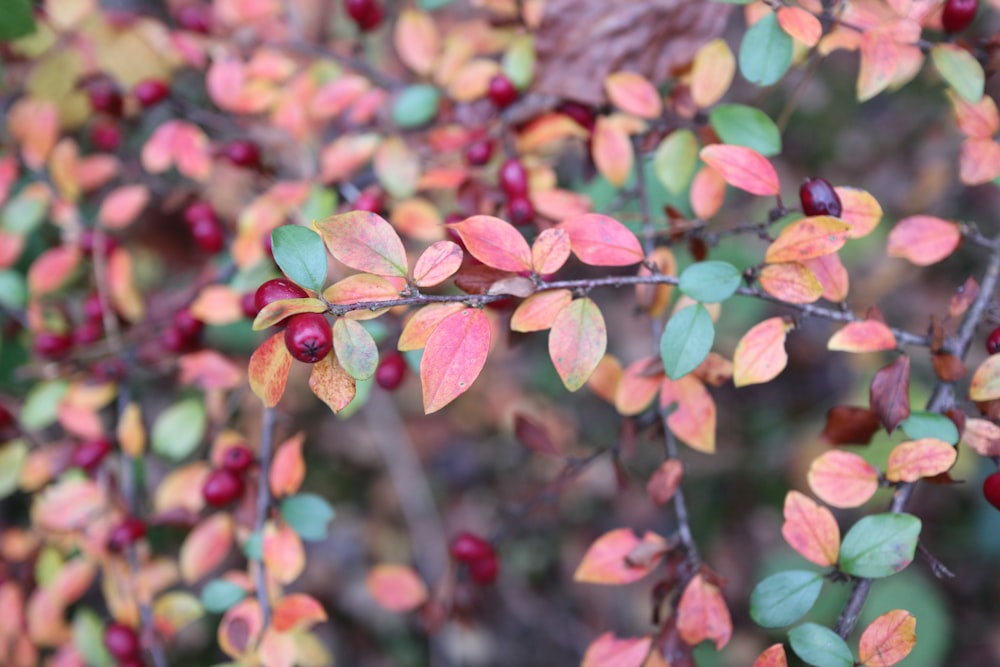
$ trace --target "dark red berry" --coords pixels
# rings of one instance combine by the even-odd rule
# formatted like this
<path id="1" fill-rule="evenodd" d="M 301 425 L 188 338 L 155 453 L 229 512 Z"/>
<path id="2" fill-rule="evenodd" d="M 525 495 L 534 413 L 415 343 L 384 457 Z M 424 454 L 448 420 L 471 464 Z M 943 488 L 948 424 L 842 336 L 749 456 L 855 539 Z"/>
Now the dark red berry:
<path id="1" fill-rule="evenodd" d="M 258 147 L 253 142 L 238 140 L 226 144 L 222 150 L 222 154 L 229 162 L 238 167 L 253 168 L 259 168 L 261 165 L 261 156 Z"/>
<path id="2" fill-rule="evenodd" d="M 507 206 L 510 222 L 515 225 L 522 225 L 529 224 L 534 221 L 535 213 L 534 206 L 528 197 L 524 196 L 517 196 L 510 199 Z"/>
<path id="3" fill-rule="evenodd" d="M 120 553 L 124 551 L 139 539 L 145 537 L 147 530 L 145 523 L 141 520 L 135 517 L 126 517 L 123 521 L 113 528 L 109 535 L 108 539 L 107 548 L 114 553 Z"/>
<path id="4" fill-rule="evenodd" d="M 250 468 L 254 461 L 254 455 L 252 451 L 244 445 L 234 445 L 227 448 L 223 454 L 222 467 L 238 474 L 243 473 Z"/>
<path id="5" fill-rule="evenodd" d="M 104 256 L 110 256 L 118 246 L 116 239 L 107 233 L 99 235 L 92 230 L 88 229 L 83 232 L 80 237 L 80 250 L 88 257 L 92 256 L 95 251 L 101 248 Z"/>
<path id="6" fill-rule="evenodd" d="M 213 24 L 212 9 L 208 6 L 199 4 L 189 4 L 179 10 L 176 17 L 177 24 L 182 29 L 201 34 L 207 34 L 211 33 Z"/>
<path id="7" fill-rule="evenodd" d="M 189 230 L 197 246 L 204 252 L 210 254 L 215 254 L 222 250 L 225 244 L 224 233 L 221 224 L 217 220 L 205 219 L 201 219 L 188 226 Z"/>
<path id="8" fill-rule="evenodd" d="M 162 345 L 169 351 L 177 353 L 188 351 L 192 348 L 194 341 L 190 338 L 185 336 L 176 328 L 171 326 L 164 331 L 162 335 Z"/>
<path id="9" fill-rule="evenodd" d="M 998 509 L 1000 509 L 1000 471 L 990 474 L 985 480 L 983 486 L 983 493 L 988 502 Z"/>
<path id="10" fill-rule="evenodd" d="M 463 532 L 456 535 L 451 544 L 450 551 L 452 556 L 456 561 L 464 563 L 469 563 L 489 557 L 495 554 L 493 547 L 489 542 L 478 536 L 468 532 Z"/>
<path id="11" fill-rule="evenodd" d="M 473 142 L 467 149 L 465 155 L 466 162 L 470 165 L 475 166 L 481 166 L 487 164 L 492 156 L 493 150 L 493 142 L 487 139 Z"/>
<path id="12" fill-rule="evenodd" d="M 256 318 L 259 311 L 255 303 L 255 292 L 246 292 L 240 298 L 240 305 L 245 317 L 252 319 Z"/>
<path id="13" fill-rule="evenodd" d="M 1000 353 L 1000 327 L 996 327 L 989 335 L 986 342 L 986 349 L 990 355 Z"/>
<path id="14" fill-rule="evenodd" d="M 186 307 L 177 311 L 173 318 L 173 326 L 184 336 L 192 339 L 198 336 L 202 331 L 204 327 L 204 322 L 196 318 L 190 309 Z"/>
<path id="15" fill-rule="evenodd" d="M 207 201 L 196 201 L 188 206 L 184 212 L 184 220 L 189 227 L 199 222 L 207 220 L 218 223 L 219 219 L 213 207 Z"/>
<path id="16" fill-rule="evenodd" d="M 158 79 L 146 79 L 136 84 L 133 88 L 132 93 L 143 108 L 148 108 L 154 106 L 168 97 L 170 93 L 170 87 L 165 81 Z"/>
<path id="17" fill-rule="evenodd" d="M 103 438 L 93 440 L 89 440 L 82 443 L 72 452 L 71 461 L 71 465 L 81 468 L 89 474 L 93 474 L 104 459 L 112 450 L 113 446 L 110 440 Z"/>
<path id="18" fill-rule="evenodd" d="M 397 351 L 389 351 L 383 355 L 377 367 L 375 374 L 375 381 L 382 388 L 388 391 L 394 391 L 401 385 L 407 375 L 408 365 L 403 354 Z"/>
<path id="19" fill-rule="evenodd" d="M 202 492 L 205 503 L 212 507 L 221 507 L 229 504 L 240 498 L 244 491 L 244 483 L 242 477 L 231 470 L 224 468 L 212 470 L 206 478 L 202 488 Z"/>
<path id="20" fill-rule="evenodd" d="M 91 106 L 94 111 L 108 114 L 112 116 L 120 116 L 123 110 L 123 98 L 115 82 L 109 77 L 102 76 L 90 80 L 86 85 L 86 90 Z"/>
<path id="21" fill-rule="evenodd" d="M 101 119 L 91 127 L 90 136 L 91 143 L 99 150 L 107 152 L 113 152 L 117 150 L 121 141 L 121 132 L 117 124 L 110 120 Z"/>
<path id="22" fill-rule="evenodd" d="M 492 585 L 496 580 L 499 568 L 499 560 L 494 552 L 483 558 L 468 563 L 468 569 L 469 575 L 473 582 L 483 586 Z"/>
<path id="23" fill-rule="evenodd" d="M 285 343 L 288 350 L 295 359 L 307 363 L 316 363 L 328 355 L 333 346 L 332 329 L 326 317 L 318 313 L 302 313 L 288 317 L 285 332 Z"/>
<path id="24" fill-rule="evenodd" d="M 591 107 L 572 101 L 567 101 L 560 104 L 555 110 L 569 117 L 586 130 L 591 131 L 594 129 L 596 121 L 594 112 Z"/>
<path id="25" fill-rule="evenodd" d="M 254 303 L 257 310 L 261 310 L 270 303 L 280 300 L 296 298 L 306 298 L 308 295 L 303 289 L 293 282 L 287 279 L 281 278 L 277 278 L 265 282 L 260 285 L 256 291 L 254 297 Z"/>
<path id="26" fill-rule="evenodd" d="M 487 94 L 493 105 L 500 109 L 504 109 L 512 104 L 519 96 L 519 91 L 505 74 L 497 74 L 489 81 Z"/>
<path id="27" fill-rule="evenodd" d="M 828 216 L 839 217 L 842 212 L 842 205 L 839 197 L 832 185 L 825 179 L 819 177 L 806 180 L 800 188 L 800 199 L 803 211 L 806 216 Z"/>
<path id="28" fill-rule="evenodd" d="M 378 214 L 382 212 L 384 205 L 382 198 L 379 192 L 374 190 L 366 190 L 359 195 L 352 204 L 352 209 L 355 210 L 367 211 Z"/>
<path id="29" fill-rule="evenodd" d="M 383 19 L 383 14 L 382 9 L 377 0 L 345 0 L 344 5 L 346 12 L 357 25 L 361 31 L 366 32 L 373 30 L 380 25 Z"/>
<path id="30" fill-rule="evenodd" d="M 978 0 L 947 0 L 943 8 L 942 15 L 942 26 L 947 33 L 956 33 L 962 31 L 970 25 L 976 16 L 978 8 Z"/>
<path id="31" fill-rule="evenodd" d="M 132 656 L 123 660 L 119 660 L 116 667 L 146 667 L 146 662 L 139 656 Z"/>
<path id="32" fill-rule="evenodd" d="M 1 404 L 0 405 L 0 430 L 7 429 L 14 425 L 15 421 L 14 416 L 8 408 Z"/>
<path id="33" fill-rule="evenodd" d="M 75 326 L 72 331 L 72 341 L 74 345 L 87 345 L 96 342 L 102 338 L 104 333 L 102 321 L 99 319 L 89 319 Z"/>
<path id="34" fill-rule="evenodd" d="M 521 196 L 526 196 L 528 192 L 528 174 L 523 164 L 516 158 L 510 158 L 502 164 L 499 173 L 499 185 L 509 198 Z"/>
<path id="35" fill-rule="evenodd" d="M 70 334 L 43 331 L 36 334 L 34 341 L 34 353 L 43 358 L 54 359 L 64 356 L 72 347 L 72 338 Z"/>
<path id="36" fill-rule="evenodd" d="M 104 633 L 104 644 L 109 653 L 117 660 L 122 661 L 137 657 L 141 654 L 141 646 L 139 638 L 136 632 L 128 626 L 117 622 L 111 622 L 106 627 Z"/>

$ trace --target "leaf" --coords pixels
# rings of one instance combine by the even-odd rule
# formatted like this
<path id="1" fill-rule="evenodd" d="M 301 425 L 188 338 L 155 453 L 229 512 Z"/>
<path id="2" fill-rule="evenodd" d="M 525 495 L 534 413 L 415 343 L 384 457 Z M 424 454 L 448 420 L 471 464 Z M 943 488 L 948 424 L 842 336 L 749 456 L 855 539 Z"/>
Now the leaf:
<path id="1" fill-rule="evenodd" d="M 779 375 L 787 364 L 788 358 L 785 349 L 786 334 L 794 326 L 782 317 L 773 317 L 759 323 L 750 329 L 740 340 L 734 353 L 733 362 L 733 380 L 736 387 L 767 382 Z"/>
<path id="2" fill-rule="evenodd" d="M 819 279 L 807 265 L 797 262 L 784 262 L 765 265 L 758 275 L 758 279 L 762 288 L 770 295 L 787 303 L 798 304 L 814 303 L 823 295 L 823 286 Z"/>
<path id="3" fill-rule="evenodd" d="M 339 318 L 333 324 L 333 344 L 337 361 L 350 376 L 359 380 L 371 378 L 374 374 L 377 367 L 379 358 L 377 346 L 372 336 L 365 327 L 355 320 Z"/>
<path id="4" fill-rule="evenodd" d="M 293 593 L 281 599 L 274 607 L 272 622 L 274 629 L 279 632 L 287 632 L 310 627 L 320 622 L 326 621 L 328 617 L 321 603 L 312 596 L 301 593 Z"/>
<path id="5" fill-rule="evenodd" d="M 389 611 L 399 613 L 409 612 L 423 605 L 428 599 L 429 595 L 425 583 L 411 567 L 405 565 L 381 564 L 372 568 L 367 575 L 365 584 L 368 591 L 380 606 Z"/>
<path id="6" fill-rule="evenodd" d="M 870 404 L 872 410 L 886 429 L 890 433 L 910 415 L 909 387 L 910 367 L 910 361 L 908 356 L 904 354 L 888 365 L 877 371 L 872 381 L 870 389 Z"/>
<path id="7" fill-rule="evenodd" d="M 260 637 L 263 627 L 261 610 L 258 601 L 252 597 L 239 602 L 228 610 L 224 615 L 219 625 L 217 633 L 217 640 L 222 651 L 232 658 L 239 660 L 245 655 L 249 656 L 250 652 L 254 650 Z"/>
<path id="8" fill-rule="evenodd" d="M 437 114 L 441 100 L 441 93 L 437 88 L 429 84 L 413 84 L 405 87 L 398 93 L 392 106 L 392 120 L 401 129 L 412 129 L 420 127 L 431 121 Z M 409 172 L 415 166 L 419 171 L 419 162 L 415 153 L 408 150 L 402 140 L 391 138 L 382 144 L 390 143 L 393 149 L 387 153 L 381 162 L 376 156 L 376 163 L 382 162 L 385 170 L 376 169 L 376 173 L 382 170 L 382 176 L 379 180 L 394 197 L 403 198 L 413 194 L 412 187 L 417 180 L 414 174 L 408 174 L 402 182 L 394 178 L 390 180 L 384 177 L 392 174 L 392 170 L 401 163 L 406 163 L 403 170 Z M 391 158 L 405 156 L 401 161 Z"/>
<path id="9" fill-rule="evenodd" d="M 532 82 L 536 61 L 534 35 L 528 34 L 520 34 L 512 38 L 502 57 L 502 71 L 508 77 L 518 90 L 522 91 L 528 88 Z"/>
<path id="10" fill-rule="evenodd" d="M 840 531 L 832 512 L 798 491 L 791 490 L 786 496 L 784 507 L 784 522 L 782 528 L 782 534 L 788 544 L 806 559 L 822 567 L 829 567 L 836 564 L 840 545 Z"/>
<path id="11" fill-rule="evenodd" d="M 327 312 L 327 306 L 321 300 L 310 297 L 303 298 L 281 299 L 267 304 L 258 313 L 252 325 L 254 331 L 265 330 L 296 314 L 307 313 L 322 313 Z"/>
<path id="12" fill-rule="evenodd" d="M 933 437 L 904 442 L 894 447 L 889 456 L 885 474 L 887 480 L 891 482 L 914 482 L 923 477 L 931 477 L 945 472 L 953 466 L 957 457 L 957 451 L 954 446 L 942 440 Z"/>
<path id="13" fill-rule="evenodd" d="M 771 163 L 762 155 L 750 148 L 735 145 L 715 144 L 701 149 L 699 154 L 702 160 L 717 171 L 728 184 L 753 194 L 763 196 L 780 194 L 780 182 L 776 171 Z"/>
<path id="14" fill-rule="evenodd" d="M 729 641 L 732 635 L 732 623 L 729 610 L 717 586 L 706 581 L 700 572 L 692 578 L 681 595 L 677 611 L 677 628 L 681 639 L 689 645 L 694 646 L 709 638 L 713 641 L 717 650 L 721 650 Z"/>
<path id="15" fill-rule="evenodd" d="M 274 260 L 282 271 L 294 282 L 315 292 L 321 292 L 327 276 L 327 255 L 322 238 L 315 231 L 296 225 L 283 225 L 274 229 L 271 233 Z"/>
<path id="16" fill-rule="evenodd" d="M 914 516 L 900 513 L 884 513 L 863 517 L 846 534 L 842 543 L 839 562 L 842 571 L 853 576 L 869 578 L 877 578 L 886 577 L 900 571 L 912 562 L 921 528 L 921 520 Z"/>
<path id="17" fill-rule="evenodd" d="M 325 540 L 328 535 L 328 525 L 335 515 L 333 507 L 323 498 L 317 495 L 309 493 L 302 493 L 284 498 L 280 504 L 280 512 L 283 520 L 305 541 L 317 542 Z"/>
<path id="18" fill-rule="evenodd" d="M 124 228 L 133 222 L 141 213 L 148 203 L 150 196 L 148 188 L 141 184 L 120 187 L 110 192 L 101 203 L 97 218 L 104 227 L 114 229 Z"/>
<path id="19" fill-rule="evenodd" d="M 614 405 L 619 414 L 627 416 L 636 415 L 644 411 L 658 394 L 663 376 L 662 363 L 657 357 L 645 357 L 630 364 L 623 372 L 614 397 Z"/>
<path id="20" fill-rule="evenodd" d="M 1000 355 L 989 355 L 980 365 L 975 372 L 970 383 L 969 398 L 975 401 L 989 401 L 1000 398 Z"/>
<path id="21" fill-rule="evenodd" d="M 606 632 L 594 640 L 587 648 L 580 667 L 643 667 L 652 645 L 652 637 L 618 639 L 610 632 Z"/>
<path id="22" fill-rule="evenodd" d="M 391 301 L 399 298 L 400 294 L 397 286 L 386 278 L 376 275 L 363 273 L 351 275 L 327 288 L 323 294 L 324 299 L 331 304 L 337 306 L 346 306 L 384 301 Z M 389 308 L 369 308 L 351 310 L 344 314 L 345 317 L 362 320 L 377 318 Z"/>
<path id="23" fill-rule="evenodd" d="M 320 154 L 321 174 L 321 183 L 328 184 L 349 179 L 358 171 L 372 160 L 380 142 L 380 137 L 373 133 L 362 133 L 360 134 L 344 134 L 323 148 Z"/>
<path id="24" fill-rule="evenodd" d="M 27 274 L 27 283 L 30 294 L 35 297 L 47 295 L 62 288 L 74 277 L 82 259 L 80 252 L 75 246 L 62 245 L 45 250 L 32 262 Z"/>
<path id="25" fill-rule="evenodd" d="M 336 354 L 328 354 L 325 358 L 312 365 L 308 385 L 311 391 L 321 400 L 336 414 L 349 405 L 355 397 L 357 388 L 356 380 L 341 365 Z"/>
<path id="26" fill-rule="evenodd" d="M 607 345 L 607 333 L 605 323 L 599 307 L 590 298 L 585 297 L 572 301 L 560 311 L 553 322 L 549 335 L 548 348 L 550 357 L 565 387 L 570 391 L 576 391 L 585 384 L 605 353 Z"/>
<path id="27" fill-rule="evenodd" d="M 885 613 L 876 618 L 863 632 L 859 642 L 859 660 L 862 667 L 890 667 L 898 663 L 908 656 L 916 644 L 917 639 L 915 631 L 916 619 L 911 613 L 905 610 L 897 609 Z"/>
<path id="28" fill-rule="evenodd" d="M 15 440 L 11 440 L 0 446 L 0 499 L 8 497 L 18 490 L 20 483 L 21 473 L 28 456 L 29 451 L 27 442 L 20 438 Z"/>
<path id="29" fill-rule="evenodd" d="M 831 445 L 866 445 L 870 443 L 872 437 L 880 428 L 879 418 L 869 409 L 864 407 L 840 405 L 830 409 L 827 414 L 825 427 L 821 435 L 821 441 Z"/>
<path id="30" fill-rule="evenodd" d="M 750 615 L 757 624 L 766 628 L 774 628 L 788 626 L 802 618 L 813 607 L 822 589 L 823 578 L 819 573 L 802 570 L 788 570 L 769 576 L 756 585 L 750 595 Z"/>
<path id="31" fill-rule="evenodd" d="M 787 659 L 783 645 L 779 643 L 769 647 L 763 652 L 758 657 L 751 667 L 787 667 Z"/>
<path id="32" fill-rule="evenodd" d="M 938 43 L 931 47 L 930 52 L 931 59 L 935 67 L 941 76 L 956 93 L 971 103 L 977 102 L 982 98 L 984 93 L 985 75 L 982 67 L 973 54 L 956 44 L 944 43 Z"/>
<path id="33" fill-rule="evenodd" d="M 298 578 L 304 570 L 305 564 L 305 554 L 302 542 L 297 533 L 289 526 L 285 524 L 277 526 L 270 522 L 265 527 L 263 535 L 262 554 L 264 564 L 269 574 L 282 584 L 289 584 Z"/>
<path id="34" fill-rule="evenodd" d="M 426 415 L 438 411 L 467 390 L 483 369 L 490 346 L 491 337 L 489 321 L 481 309 L 465 308 L 442 320 L 428 338 L 420 364 L 420 374 L 423 390 L 423 403 Z"/>
<path id="35" fill-rule="evenodd" d="M 814 623 L 806 623 L 792 629 L 788 634 L 792 650 L 804 661 L 814 667 L 853 667 L 855 663 L 850 649 L 844 641 L 835 633 L 829 629 Z"/>
<path id="36" fill-rule="evenodd" d="M 850 322 L 832 336 L 828 342 L 827 348 L 834 351 L 857 352 L 869 352 L 894 349 L 898 346 L 895 336 L 890 328 L 882 322 L 874 319 L 861 322 Z"/>
<path id="37" fill-rule="evenodd" d="M 736 69 L 736 60 L 726 41 L 720 37 L 704 44 L 698 49 L 692 64 L 690 79 L 690 93 L 693 101 L 699 108 L 707 108 L 719 101 L 729 89 Z"/>
<path id="38" fill-rule="evenodd" d="M 442 320 L 455 313 L 462 310 L 465 306 L 461 303 L 432 303 L 415 310 L 405 324 L 398 340 L 397 349 L 401 351 L 409 351 L 422 349 L 426 344 L 426 340 Z"/>
<path id="39" fill-rule="evenodd" d="M 456 273 L 460 267 L 463 259 L 463 253 L 459 245 L 450 241 L 440 241 L 433 244 L 422 253 L 415 264 L 413 271 L 414 284 L 420 287 L 430 287 L 440 284 Z"/>
<path id="40" fill-rule="evenodd" d="M 130 402 L 125 407 L 120 415 L 116 431 L 116 436 L 121 450 L 126 454 L 134 458 L 140 457 L 144 452 L 146 444 L 146 432 L 143 424 L 140 406 L 134 402 Z"/>
<path id="41" fill-rule="evenodd" d="M 645 256 L 638 238 L 630 230 L 617 220 L 601 214 L 588 213 L 569 217 L 562 221 L 557 228 L 565 230 L 569 235 L 573 252 L 583 263 L 595 266 L 627 266 L 642 262 Z"/>
<path id="42" fill-rule="evenodd" d="M 960 131 L 967 137 L 975 139 L 991 139 L 1000 129 L 1000 115 L 996 104 L 990 96 L 984 96 L 977 100 L 969 101 L 949 89 L 947 95 L 952 105 L 957 125 Z"/>
<path id="43" fill-rule="evenodd" d="M 185 582 L 191 584 L 199 581 L 216 568 L 226 559 L 232 547 L 234 536 L 233 518 L 229 513 L 220 512 L 203 519 L 185 539 L 181 547 L 179 558 L 180 572 Z"/>
<path id="44" fill-rule="evenodd" d="M 32 5 L 29 0 L 13 0 L 6 7 L 4 12 L 0 19 L 0 41 L 6 42 L 11 41 L 30 35 L 36 31 L 36 25 Z"/>
<path id="45" fill-rule="evenodd" d="M 304 441 L 304 435 L 300 433 L 279 444 L 276 450 L 271 463 L 268 481 L 272 495 L 278 498 L 296 493 L 300 487 L 305 477 L 305 463 L 302 453 L 302 448 Z"/>
<path id="46" fill-rule="evenodd" d="M 962 437 L 962 441 L 979 454 L 983 456 L 991 457 L 1000 456 L 1000 426 L 984 419 L 972 418 L 966 420 L 966 424 Z"/>
<path id="47" fill-rule="evenodd" d="M 697 165 L 697 160 L 699 144 L 697 139 L 692 131 L 686 128 L 682 128 L 669 133 L 657 146 L 653 159 L 653 173 L 668 192 L 677 195 L 685 192 Z"/>
<path id="48" fill-rule="evenodd" d="M 673 286 L 665 283 L 657 284 L 636 284 L 635 289 L 636 305 L 654 318 L 660 319 L 666 311 L 673 293 Z M 637 272 L 640 277 L 651 276 L 655 274 L 672 275 L 676 274 L 676 260 L 671 250 L 663 245 L 653 249 Z"/>
<path id="49" fill-rule="evenodd" d="M 223 579 L 213 579 L 203 587 L 200 596 L 201 603 L 208 613 L 223 613 L 242 600 L 247 596 L 247 591 L 239 585 Z"/>
<path id="50" fill-rule="evenodd" d="M 960 181 L 967 185 L 978 185 L 990 182 L 1000 174 L 1000 143 L 992 139 L 978 139 L 970 138 L 962 143 L 960 151 Z"/>
<path id="51" fill-rule="evenodd" d="M 842 220 L 828 216 L 815 216 L 805 218 L 791 224 L 783 229 L 776 240 L 769 246 L 764 260 L 768 263 L 799 261 L 822 256 L 836 252 L 843 246 L 847 239 L 850 226 Z"/>
<path id="52" fill-rule="evenodd" d="M 823 28 L 819 19 L 813 14 L 801 7 L 783 6 L 777 9 L 777 18 L 782 30 L 806 46 L 813 47 L 818 43 L 823 33 Z"/>
<path id="53" fill-rule="evenodd" d="M 593 159 L 599 173 L 612 185 L 616 187 L 622 187 L 627 181 L 632 172 L 634 164 L 634 155 L 631 141 L 621 124 L 606 116 L 602 116 L 597 118 L 591 141 L 591 151 Z"/>
<path id="54" fill-rule="evenodd" d="M 117 248 L 109 258 L 107 269 L 107 277 L 112 303 L 116 311 L 129 321 L 134 323 L 142 319 L 145 313 L 145 300 L 136 287 L 136 273 L 133 269 L 133 259 L 130 251 L 125 248 Z"/>
<path id="55" fill-rule="evenodd" d="M 855 188 L 838 186 L 833 188 L 841 201 L 842 207 L 840 219 L 849 224 L 848 238 L 853 239 L 861 238 L 869 234 L 878 224 L 881 220 L 883 211 L 877 200 L 868 192 Z"/>
<path id="56" fill-rule="evenodd" d="M 677 438 L 694 449 L 706 453 L 713 453 L 715 449 L 716 409 L 714 401 L 702 382 L 692 375 L 687 375 L 676 381 L 663 377 L 660 394 L 660 406 L 666 409 L 676 403 L 677 407 L 667 416 L 667 425 Z"/>
<path id="57" fill-rule="evenodd" d="M 331 255 L 347 266 L 356 270 L 383 276 L 405 277 L 408 269 L 407 257 L 402 242 L 397 233 L 388 222 L 376 214 L 366 211 L 353 211 L 332 216 L 321 222 L 313 223 L 323 240 Z"/>
<path id="58" fill-rule="evenodd" d="M 661 506 L 670 501 L 679 487 L 683 474 L 683 465 L 678 459 L 667 459 L 660 464 L 647 483 L 646 489 L 647 493 L 656 505 Z"/>
<path id="59" fill-rule="evenodd" d="M 899 425 L 905 434 L 913 439 L 934 438 L 943 441 L 950 446 L 959 444 L 959 429 L 951 419 L 942 414 L 923 411 L 911 411 L 910 416 Z"/>
<path id="60" fill-rule="evenodd" d="M 640 566 L 629 561 L 629 555 L 642 546 L 664 554 L 669 548 L 668 542 L 655 533 L 648 530 L 641 539 L 629 528 L 620 528 L 605 533 L 592 543 L 585 554 L 573 577 L 576 582 L 603 584 L 627 584 L 643 578 L 657 567 L 660 561 L 659 556 Z"/>
<path id="61" fill-rule="evenodd" d="M 700 303 L 682 309 L 671 317 L 663 331 L 660 343 L 660 354 L 666 374 L 670 379 L 675 380 L 691 372 L 699 366 L 711 350 L 715 333 L 711 317 L 704 305 Z"/>
<path id="62" fill-rule="evenodd" d="M 441 240 L 444 232 L 443 221 L 440 210 L 424 197 L 414 197 L 393 204 L 390 214 L 389 220 L 393 227 L 403 235 L 415 241 L 428 242 L 435 242 Z M 424 185 L 422 180 L 420 187 L 430 189 L 431 185 Z M 431 175 L 430 171 L 425 177 L 429 179 Z"/>
<path id="63" fill-rule="evenodd" d="M 961 231 L 955 223 L 931 216 L 915 215 L 899 221 L 889 234 L 887 245 L 887 254 L 891 257 L 902 257 L 919 266 L 926 266 L 939 262 L 951 255 L 961 243 Z"/>
<path id="64" fill-rule="evenodd" d="M 158 416 L 152 427 L 151 444 L 153 452 L 172 460 L 178 461 L 190 455 L 203 440 L 207 424 L 207 419 L 204 401 L 199 398 L 190 398 L 179 401 L 166 409 Z"/>
<path id="65" fill-rule="evenodd" d="M 199 599 L 190 592 L 182 591 L 170 591 L 157 597 L 152 608 L 154 623 L 158 629 L 158 633 L 168 641 L 173 639 L 179 631 L 204 617 L 205 611 Z"/>
<path id="66" fill-rule="evenodd" d="M 604 81 L 605 89 L 612 104 L 622 111 L 643 118 L 651 120 L 657 118 L 662 114 L 663 108 L 659 93 L 650 81 L 640 74 L 629 71 L 618 71 L 607 76 Z"/>
<path id="67" fill-rule="evenodd" d="M 532 268 L 535 273 L 543 276 L 553 274 L 561 268 L 569 258 L 571 251 L 571 241 L 568 232 L 562 228 L 550 228 L 542 231 L 537 237 L 531 247 Z"/>
<path id="68" fill-rule="evenodd" d="M 544 425 L 537 422 L 522 413 L 516 413 L 514 417 L 514 435 L 518 441 L 533 451 L 546 455 L 559 457 L 561 453 Z"/>
<path id="69" fill-rule="evenodd" d="M 739 52 L 739 68 L 741 73 L 749 82 L 761 86 L 769 86 L 779 81 L 784 75 L 791 63 L 793 52 L 793 39 L 781 29 L 776 13 L 768 13 L 749 28 L 744 35 Z"/>
<path id="70" fill-rule="evenodd" d="M 695 263 L 687 267 L 679 276 L 678 288 L 694 300 L 705 303 L 717 303 L 725 300 L 734 294 L 742 282 L 742 274 L 739 269 L 727 262 L 714 260 L 710 260 Z"/>
<path id="71" fill-rule="evenodd" d="M 460 235 L 463 243 L 470 254 L 484 264 L 497 269 L 514 272 L 530 271 L 532 267 L 531 250 L 523 236 L 513 225 L 496 217 L 483 215 L 475 215 L 460 222 L 447 225 Z"/>
<path id="72" fill-rule="evenodd" d="M 859 73 L 856 88 L 858 100 L 862 102 L 872 98 L 887 88 L 892 82 L 896 74 L 900 56 L 898 47 L 887 30 L 872 29 L 862 32 L 859 47 L 861 60 Z"/>
<path id="73" fill-rule="evenodd" d="M 698 219 L 706 220 L 714 216 L 719 210 L 724 202 L 726 182 L 716 170 L 707 166 L 696 173 L 691 185 L 689 196 L 692 209 Z"/>
<path id="74" fill-rule="evenodd" d="M 858 454 L 834 450 L 826 452 L 813 461 L 808 472 L 808 482 L 811 490 L 824 502 L 838 508 L 848 508 L 857 507 L 868 501 L 878 488 L 878 472 Z"/>
<path id="75" fill-rule="evenodd" d="M 434 65 L 441 47 L 439 34 L 435 22 L 429 14 L 412 8 L 406 8 L 401 11 L 396 21 L 393 38 L 393 44 L 397 54 L 402 62 L 414 72 L 419 75 L 429 75 Z"/>
<path id="76" fill-rule="evenodd" d="M 572 293 L 567 288 L 540 292 L 533 295 L 524 300 L 515 310 L 511 317 L 511 330 L 521 332 L 541 331 L 551 328 L 556 318 L 572 300 Z"/>
<path id="77" fill-rule="evenodd" d="M 280 400 L 284 392 L 292 362 L 292 358 L 284 343 L 284 331 L 274 334 L 258 347 L 251 356 L 248 369 L 248 377 L 251 388 L 254 394 L 263 401 L 265 407 L 274 407 Z"/>
<path id="78" fill-rule="evenodd" d="M 752 149 L 764 156 L 768 157 L 780 154 L 782 149 L 781 134 L 774 122 L 763 112 L 756 108 L 740 104 L 722 104 L 715 107 L 709 114 L 710 125 L 724 144 L 744 146 Z"/>

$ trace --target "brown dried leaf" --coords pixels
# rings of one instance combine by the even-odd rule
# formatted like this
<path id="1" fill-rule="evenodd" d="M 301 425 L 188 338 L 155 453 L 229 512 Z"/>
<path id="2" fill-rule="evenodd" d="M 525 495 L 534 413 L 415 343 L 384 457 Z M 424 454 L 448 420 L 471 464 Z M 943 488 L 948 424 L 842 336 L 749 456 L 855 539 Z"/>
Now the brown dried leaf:
<path id="1" fill-rule="evenodd" d="M 857 406 L 840 405 L 832 408 L 828 411 L 826 424 L 820 438 L 825 442 L 832 445 L 867 445 L 881 426 L 877 417 L 870 409 Z"/>
<path id="2" fill-rule="evenodd" d="M 872 381 L 870 391 L 870 397 L 871 409 L 890 433 L 910 415 L 909 388 L 910 361 L 908 356 L 902 355 L 893 362 L 877 372 Z"/>

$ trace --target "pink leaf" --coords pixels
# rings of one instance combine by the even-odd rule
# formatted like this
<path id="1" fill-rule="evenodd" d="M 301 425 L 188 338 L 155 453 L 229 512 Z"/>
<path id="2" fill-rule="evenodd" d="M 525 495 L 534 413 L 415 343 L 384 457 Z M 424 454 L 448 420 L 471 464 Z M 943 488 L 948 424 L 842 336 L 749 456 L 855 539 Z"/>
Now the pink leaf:
<path id="1" fill-rule="evenodd" d="M 488 266 L 510 272 L 530 271 L 532 267 L 531 250 L 523 236 L 515 227 L 503 220 L 492 216 L 477 215 L 450 225 L 460 236 L 468 251 L 477 259 Z"/>
<path id="2" fill-rule="evenodd" d="M 441 321 L 428 338 L 421 361 L 420 374 L 423 387 L 423 402 L 426 415 L 439 410 L 466 391 L 482 370 L 490 347 L 491 333 L 489 321 L 481 309 L 465 308 Z"/>
<path id="3" fill-rule="evenodd" d="M 565 230 L 569 234 L 572 250 L 582 262 L 595 266 L 627 266 L 642 262 L 645 256 L 638 238 L 630 230 L 617 220 L 601 214 L 588 213 L 569 217 L 556 228 Z"/>
<path id="4" fill-rule="evenodd" d="M 778 176 L 772 164 L 764 157 L 752 149 L 742 146 L 718 144 L 704 147 L 700 152 L 700 156 L 703 161 L 720 173 L 724 180 L 731 185 L 755 195 L 767 196 L 780 194 L 780 184 Z"/>

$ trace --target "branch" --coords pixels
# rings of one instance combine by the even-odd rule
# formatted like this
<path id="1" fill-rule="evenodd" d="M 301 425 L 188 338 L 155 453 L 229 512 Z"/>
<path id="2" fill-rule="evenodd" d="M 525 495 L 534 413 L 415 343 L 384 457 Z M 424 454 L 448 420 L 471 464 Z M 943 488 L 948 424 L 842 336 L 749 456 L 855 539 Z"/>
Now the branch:
<path id="1" fill-rule="evenodd" d="M 254 530 L 255 534 L 259 534 L 263 540 L 264 527 L 269 511 L 271 500 L 269 481 L 269 473 L 273 446 L 276 416 L 275 409 L 267 406 L 263 411 L 261 439 L 259 457 L 260 463 L 259 467 L 257 503 Z M 256 592 L 262 616 L 262 627 L 267 627 L 270 623 L 271 611 L 268 591 L 265 565 L 262 558 L 257 564 L 256 573 Z"/>

